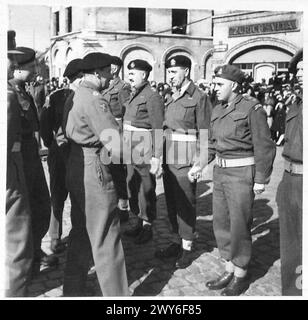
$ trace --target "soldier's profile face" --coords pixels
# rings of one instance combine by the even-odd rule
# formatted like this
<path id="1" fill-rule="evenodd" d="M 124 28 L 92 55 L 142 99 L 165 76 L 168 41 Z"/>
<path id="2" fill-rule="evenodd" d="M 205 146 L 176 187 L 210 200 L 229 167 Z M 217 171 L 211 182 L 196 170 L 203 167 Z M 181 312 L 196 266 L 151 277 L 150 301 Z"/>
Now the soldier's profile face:
<path id="1" fill-rule="evenodd" d="M 132 87 L 137 88 L 139 88 L 141 86 L 145 79 L 145 72 L 141 70 L 131 69 L 130 71 L 129 69 L 128 78 L 130 83 Z"/>
<path id="2" fill-rule="evenodd" d="M 8 56 L 7 61 L 7 78 L 8 80 L 13 78 L 14 76 L 14 72 L 16 65 L 17 65 L 15 60 L 13 56 L 10 56 L 10 59 Z"/>
<path id="3" fill-rule="evenodd" d="M 171 67 L 167 69 L 168 82 L 169 82 L 172 87 L 181 88 L 182 85 L 189 72 L 188 68 L 184 68 L 177 66 L 175 67 Z"/>
<path id="4" fill-rule="evenodd" d="M 218 100 L 223 101 L 228 101 L 228 100 L 232 93 L 232 90 L 233 82 L 227 79 L 222 78 L 218 77 L 214 77 L 216 78 L 212 81 L 215 85 L 215 89 Z"/>

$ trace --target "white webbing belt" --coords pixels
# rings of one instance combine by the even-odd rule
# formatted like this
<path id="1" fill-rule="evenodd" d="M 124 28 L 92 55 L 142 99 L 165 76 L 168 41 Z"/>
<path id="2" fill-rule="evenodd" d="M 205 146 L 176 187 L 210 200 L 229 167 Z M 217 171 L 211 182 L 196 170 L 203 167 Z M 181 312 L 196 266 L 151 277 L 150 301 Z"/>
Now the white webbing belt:
<path id="1" fill-rule="evenodd" d="M 216 164 L 220 167 L 238 167 L 247 166 L 255 164 L 255 162 L 254 157 L 241 158 L 237 159 L 224 159 L 217 156 L 216 157 Z"/>

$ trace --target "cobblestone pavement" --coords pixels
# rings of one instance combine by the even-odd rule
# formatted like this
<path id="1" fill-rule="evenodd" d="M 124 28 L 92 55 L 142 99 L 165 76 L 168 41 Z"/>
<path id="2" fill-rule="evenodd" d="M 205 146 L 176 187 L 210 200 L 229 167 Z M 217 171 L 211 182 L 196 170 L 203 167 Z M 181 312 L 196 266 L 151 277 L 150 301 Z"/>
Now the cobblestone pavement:
<path id="1" fill-rule="evenodd" d="M 157 180 L 157 200 L 158 217 L 154 225 L 154 236 L 152 241 L 144 245 L 135 245 L 131 239 L 123 236 L 123 240 L 130 292 L 134 296 L 218 296 L 221 292 L 207 290 L 204 283 L 224 270 L 219 256 L 212 227 L 212 166 L 210 166 L 204 180 L 198 184 L 198 193 L 197 210 L 198 214 L 196 238 L 193 251 L 194 261 L 190 266 L 182 270 L 175 269 L 173 260 L 166 262 L 154 258 L 155 248 L 163 248 L 169 244 L 170 230 L 167 216 L 165 199 L 161 180 Z M 250 296 L 279 296 L 281 291 L 280 276 L 279 243 L 279 223 L 275 197 L 278 184 L 282 177 L 283 169 L 283 161 L 281 155 L 282 148 L 278 147 L 271 181 L 262 195 L 256 196 L 253 212 L 254 218 L 252 230 L 253 240 L 253 256 L 249 269 L 249 279 L 250 285 L 248 289 L 243 295 Z M 42 269 L 40 273 L 31 283 L 29 290 L 29 297 L 62 297 L 62 282 L 65 263 L 65 253 L 59 255 L 60 265 L 56 268 Z M 100 290 L 94 269 L 89 270 L 86 296 L 101 296 Z M 65 205 L 63 235 L 64 240 L 70 231 L 70 203 L 68 199 Z M 129 221 L 121 226 L 122 232 L 135 223 L 135 218 L 131 216 Z M 49 254 L 49 239 L 47 234 L 43 242 L 43 249 Z M 46 161 L 43 161 L 45 172 L 48 178 Z"/>

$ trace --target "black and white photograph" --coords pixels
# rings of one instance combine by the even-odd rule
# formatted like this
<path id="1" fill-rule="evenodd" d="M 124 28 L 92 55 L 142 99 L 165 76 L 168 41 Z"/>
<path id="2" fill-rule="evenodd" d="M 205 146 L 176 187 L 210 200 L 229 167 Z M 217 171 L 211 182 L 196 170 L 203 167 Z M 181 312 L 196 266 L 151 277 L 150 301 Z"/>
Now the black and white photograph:
<path id="1" fill-rule="evenodd" d="M 260 1 L 259 5 L 252 1 L 212 2 L 167 1 L 163 3 L 151 1 L 12 1 L 1 4 L 1 55 L 3 65 L 7 60 L 7 74 L 1 73 L 1 87 L 8 92 L 2 95 L 2 104 L 7 103 L 7 112 L 2 107 L 1 122 L 1 202 L 5 211 L 1 223 L 3 230 L 1 294 L 5 299 L 101 299 L 107 298 L 136 299 L 190 298 L 197 299 L 294 298 L 300 299 L 308 295 L 302 280 L 304 267 L 303 201 L 306 189 L 303 180 L 303 100 L 305 29 L 306 14 L 304 1 Z"/>

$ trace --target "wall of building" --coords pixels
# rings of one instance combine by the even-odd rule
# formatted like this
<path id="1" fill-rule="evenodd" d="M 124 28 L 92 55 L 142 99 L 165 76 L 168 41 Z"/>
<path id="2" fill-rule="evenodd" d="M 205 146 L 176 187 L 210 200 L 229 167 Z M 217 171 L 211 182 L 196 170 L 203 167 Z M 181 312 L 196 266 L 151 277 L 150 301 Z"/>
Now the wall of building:
<path id="1" fill-rule="evenodd" d="M 241 14 L 236 16 L 225 16 L 214 18 L 214 47 L 218 45 L 225 46 L 225 50 L 215 51 L 214 58 L 218 62 L 229 62 L 233 54 L 237 54 L 242 50 L 256 46 L 268 46 L 270 45 L 283 48 L 289 50 L 290 54 L 294 54 L 295 50 L 303 45 L 302 14 L 300 13 L 266 12 L 252 13 L 248 13 L 244 15 Z M 293 20 L 294 19 L 298 20 L 298 31 L 286 32 L 278 32 L 259 34 L 251 34 L 244 36 L 229 37 L 229 28 L 231 27 L 274 22 L 279 21 Z"/>
<path id="2" fill-rule="evenodd" d="M 45 51 L 49 47 L 50 43 L 51 30 L 50 27 L 51 11 L 50 7 L 46 6 L 28 5 L 9 5 L 8 7 L 9 23 L 8 28 L 16 31 L 16 40 L 17 46 L 24 46 L 33 48 L 39 51 Z"/>
<path id="3" fill-rule="evenodd" d="M 146 9 L 146 32 L 128 32 L 128 8 L 82 8 L 82 11 L 78 8 L 73 7 L 72 16 L 72 22 L 73 26 L 72 33 L 68 34 L 63 33 L 64 29 L 60 27 L 60 33 L 58 37 L 52 37 L 56 42 L 52 49 L 51 58 L 53 67 L 51 69 L 56 72 L 55 76 L 61 76 L 66 65 L 72 57 L 76 58 L 81 57 L 90 52 L 95 51 L 107 52 L 110 54 L 120 56 L 124 61 L 123 75 L 126 79 L 128 71 L 126 67 L 130 60 L 138 58 L 142 58 L 149 61 L 153 66 L 153 70 L 150 76 L 150 80 L 165 81 L 165 61 L 174 54 L 183 54 L 188 56 L 192 62 L 192 69 L 191 76 L 194 81 L 204 77 L 205 73 L 207 66 L 204 61 L 205 54 L 212 48 L 211 28 L 211 18 L 207 19 L 191 25 L 187 29 L 189 35 L 179 35 L 171 33 L 172 21 L 171 9 Z M 207 10 L 188 10 L 188 23 L 198 20 L 211 15 L 211 11 Z M 64 20 L 64 16 L 65 7 L 55 9 L 60 11 L 60 19 Z M 211 70 L 206 70 L 208 77 Z M 159 33 L 164 30 L 165 32 Z"/>

